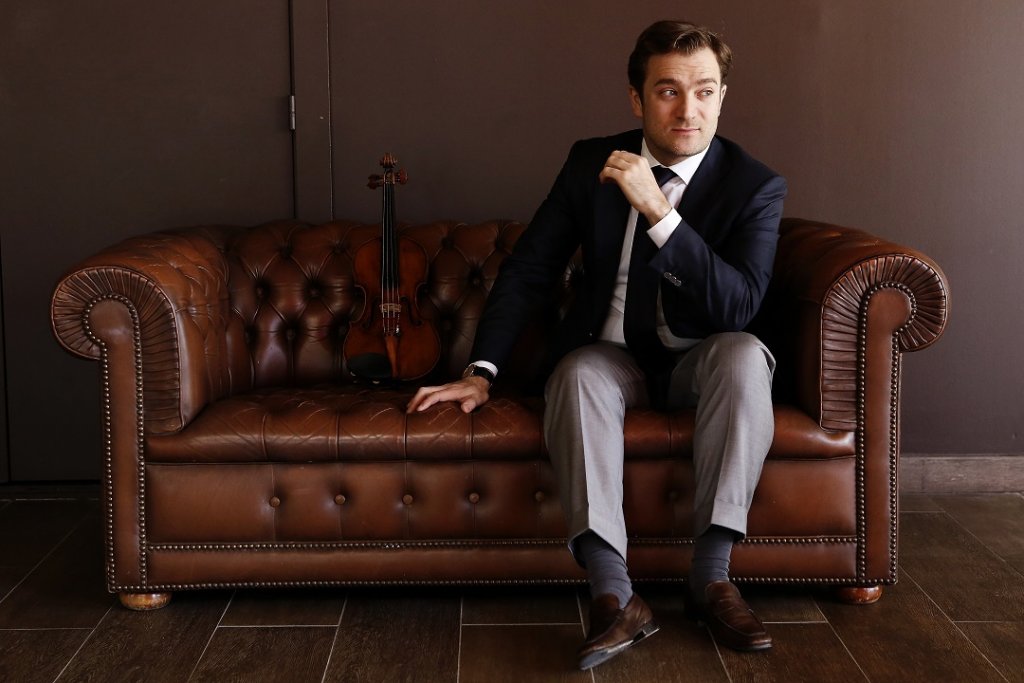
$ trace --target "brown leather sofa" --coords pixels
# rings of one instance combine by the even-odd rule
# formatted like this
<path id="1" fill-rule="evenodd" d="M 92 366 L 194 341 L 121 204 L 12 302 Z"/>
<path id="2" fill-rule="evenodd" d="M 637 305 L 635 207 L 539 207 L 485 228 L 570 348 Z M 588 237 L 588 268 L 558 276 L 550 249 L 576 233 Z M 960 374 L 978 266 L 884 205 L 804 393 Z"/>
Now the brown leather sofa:
<path id="1" fill-rule="evenodd" d="M 386 387 L 352 380 L 342 351 L 345 335 L 364 304 L 353 277 L 353 254 L 378 228 L 341 221 L 318 226 L 283 221 L 253 228 L 205 227 L 155 233 L 127 240 L 83 261 L 59 282 L 52 300 L 52 324 L 61 344 L 79 356 L 100 361 L 103 432 L 103 494 L 108 588 L 134 609 L 162 606 L 174 591 L 209 588 L 373 584 L 554 583 L 584 578 L 565 548 L 563 516 L 541 436 L 540 362 L 547 325 L 574 286 L 575 265 L 566 270 L 565 287 L 518 344 L 519 354 L 502 372 L 488 405 L 468 416 L 450 405 L 407 417 L 403 409 L 415 386 Z M 948 315 L 948 285 L 940 269 L 924 255 L 859 231 L 788 218 L 783 221 L 774 285 L 754 327 L 778 356 L 775 440 L 750 512 L 749 537 L 735 548 L 732 568 L 737 581 L 835 585 L 845 601 L 873 601 L 897 576 L 897 509 L 901 354 L 928 346 L 942 334 Z M 693 414 L 633 410 L 626 420 L 625 514 L 631 539 L 630 571 L 639 580 L 679 580 L 687 574 L 690 553 Z M 440 331 L 441 357 L 430 384 L 458 376 L 466 364 L 477 320 L 498 266 L 524 228 L 516 222 L 438 222 L 401 229 L 426 250 L 431 265 L 418 304 Z"/>

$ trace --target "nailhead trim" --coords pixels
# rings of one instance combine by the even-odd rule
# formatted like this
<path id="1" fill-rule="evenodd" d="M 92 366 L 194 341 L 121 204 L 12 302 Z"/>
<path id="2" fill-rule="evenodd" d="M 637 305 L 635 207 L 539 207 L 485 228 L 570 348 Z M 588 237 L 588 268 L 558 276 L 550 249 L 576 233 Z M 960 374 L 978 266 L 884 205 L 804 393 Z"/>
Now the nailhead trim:
<path id="1" fill-rule="evenodd" d="M 443 580 L 421 581 L 389 580 L 264 582 L 231 582 L 188 584 L 165 584 L 141 586 L 129 585 L 114 585 L 109 592 L 148 592 L 202 590 L 286 588 L 409 586 L 467 586 L 582 585 L 587 582 L 583 579 L 521 579 L 499 580 L 476 579 L 472 580 Z M 769 585 L 816 585 L 859 586 L 865 583 L 857 579 L 825 577 L 798 578 L 731 577 L 730 580 L 737 583 Z M 686 583 L 688 579 L 679 577 L 633 579 L 635 583 Z M 893 585 L 894 581 L 888 579 L 870 580 L 870 585 Z"/>
<path id="2" fill-rule="evenodd" d="M 863 580 L 867 575 L 867 557 L 866 466 L 866 446 L 864 432 L 866 421 L 866 402 L 867 314 L 872 298 L 883 289 L 898 289 L 906 295 L 911 305 L 911 312 L 906 322 L 892 334 L 890 389 L 889 460 L 890 529 L 889 533 L 890 577 L 894 581 L 897 571 L 897 544 L 898 517 L 896 506 L 898 491 L 897 479 L 899 386 L 900 362 L 899 335 L 914 323 L 918 310 L 915 294 L 909 287 L 901 283 L 888 281 L 875 284 L 866 291 L 861 304 L 858 329 L 858 382 L 856 471 L 857 475 L 857 526 L 858 548 L 857 554 L 858 578 Z"/>
<path id="3" fill-rule="evenodd" d="M 244 543 L 154 543 L 147 546 L 151 552 L 209 552 L 283 550 L 291 551 L 337 549 L 377 549 L 390 550 L 436 548 L 468 548 L 502 546 L 566 546 L 567 539 L 535 539 L 437 540 L 320 542 L 266 542 Z M 831 537 L 768 537 L 746 538 L 739 544 L 754 545 L 787 545 L 851 544 L 859 542 L 856 536 L 835 536 Z M 693 538 L 676 539 L 655 539 L 629 540 L 633 547 L 675 545 L 680 546 L 693 545 Z"/>
<path id="4" fill-rule="evenodd" d="M 116 580 L 116 566 L 114 548 L 114 505 L 112 463 L 113 457 L 109 356 L 106 342 L 96 335 L 89 324 L 89 317 L 94 306 L 103 301 L 112 300 L 125 305 L 132 319 L 133 344 L 136 384 L 136 409 L 138 466 L 137 477 L 139 492 L 137 501 L 139 510 L 138 518 L 139 540 L 138 556 L 140 577 L 144 587 L 148 582 L 148 547 L 146 535 L 145 497 L 144 422 L 143 383 L 140 317 L 134 304 L 129 298 L 119 294 L 108 294 L 92 299 L 85 305 L 82 315 L 82 326 L 86 335 L 100 350 L 104 471 L 105 512 L 106 568 L 108 586 L 112 589 Z"/>
<path id="5" fill-rule="evenodd" d="M 326 581 L 286 581 L 230 582 L 142 585 L 117 585 L 110 587 L 109 592 L 159 592 L 163 591 L 286 588 L 407 586 L 488 586 L 553 585 L 583 585 L 587 581 L 583 579 L 517 579 L 504 580 L 482 579 L 462 580 L 438 580 L 422 581 L 400 580 Z M 866 580 L 834 577 L 813 577 L 795 578 L 773 577 L 729 577 L 736 583 L 772 585 L 834 585 L 838 586 L 879 585 L 891 585 L 896 582 L 891 579 Z M 638 583 L 687 583 L 686 577 L 667 577 L 663 578 L 643 578 L 633 579 Z"/>

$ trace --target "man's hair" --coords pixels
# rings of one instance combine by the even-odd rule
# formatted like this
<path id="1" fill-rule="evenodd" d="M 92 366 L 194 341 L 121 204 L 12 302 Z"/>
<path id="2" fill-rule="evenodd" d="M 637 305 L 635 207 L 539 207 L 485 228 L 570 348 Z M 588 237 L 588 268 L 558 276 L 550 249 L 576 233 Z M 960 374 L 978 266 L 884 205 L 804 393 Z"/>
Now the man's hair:
<path id="1" fill-rule="evenodd" d="M 628 61 L 628 77 L 630 85 L 638 92 L 642 94 L 646 73 L 647 64 L 651 56 L 677 52 L 690 55 L 704 48 L 712 49 L 720 66 L 722 83 L 725 83 L 732 61 L 732 52 L 719 36 L 708 29 L 688 22 L 664 20 L 653 24 L 642 32 Z"/>

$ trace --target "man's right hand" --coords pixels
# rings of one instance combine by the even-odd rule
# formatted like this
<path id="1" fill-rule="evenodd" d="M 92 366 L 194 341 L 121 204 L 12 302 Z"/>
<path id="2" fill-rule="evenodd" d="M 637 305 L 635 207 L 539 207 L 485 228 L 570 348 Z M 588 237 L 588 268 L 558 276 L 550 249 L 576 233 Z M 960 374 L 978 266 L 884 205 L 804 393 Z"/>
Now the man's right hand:
<path id="1" fill-rule="evenodd" d="M 484 377 L 470 376 L 441 386 L 421 387 L 407 405 L 407 414 L 424 411 L 437 403 L 450 401 L 459 403 L 462 411 L 467 414 L 478 408 L 488 401 L 490 384 Z"/>

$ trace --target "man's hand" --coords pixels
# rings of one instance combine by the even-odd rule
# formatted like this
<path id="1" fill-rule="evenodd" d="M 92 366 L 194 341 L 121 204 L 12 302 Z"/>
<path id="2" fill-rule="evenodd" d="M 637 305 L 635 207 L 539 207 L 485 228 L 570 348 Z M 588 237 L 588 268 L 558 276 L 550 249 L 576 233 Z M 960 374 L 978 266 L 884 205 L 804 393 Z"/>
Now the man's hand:
<path id="1" fill-rule="evenodd" d="M 484 377 L 471 376 L 441 386 L 431 387 L 421 387 L 407 405 L 407 414 L 424 411 L 436 403 L 448 401 L 457 402 L 464 413 L 469 413 L 481 406 L 488 401 L 490 384 Z"/>
<path id="2" fill-rule="evenodd" d="M 623 151 L 613 151 L 599 175 L 601 182 L 616 182 L 631 205 L 647 218 L 650 225 L 655 225 L 671 211 L 672 207 L 659 187 L 649 164 L 642 156 Z"/>

